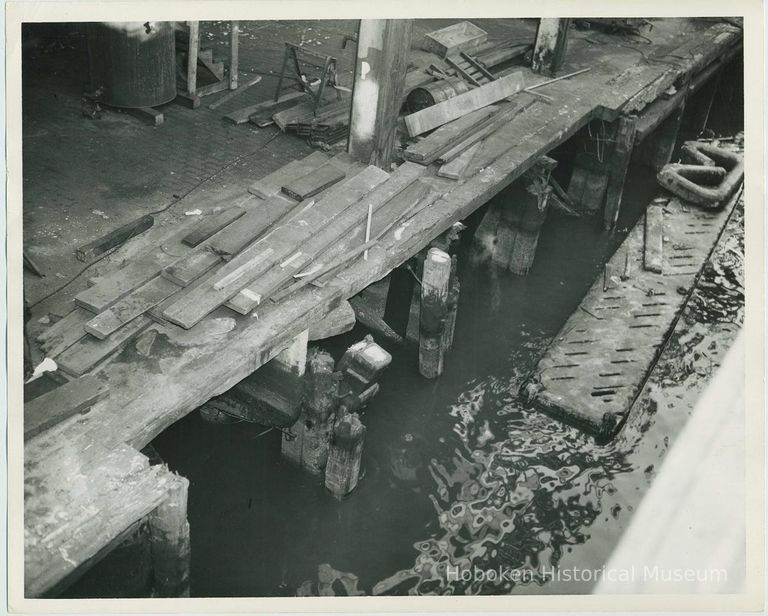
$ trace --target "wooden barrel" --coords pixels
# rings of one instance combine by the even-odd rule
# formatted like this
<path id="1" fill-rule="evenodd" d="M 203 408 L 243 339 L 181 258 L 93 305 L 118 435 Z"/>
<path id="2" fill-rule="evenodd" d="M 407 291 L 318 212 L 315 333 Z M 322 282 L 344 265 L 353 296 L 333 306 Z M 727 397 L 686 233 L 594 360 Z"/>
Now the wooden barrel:
<path id="1" fill-rule="evenodd" d="M 449 78 L 432 82 L 423 86 L 417 87 L 408 94 L 407 101 L 408 109 L 412 113 L 449 99 L 457 95 L 468 91 L 468 85 L 460 77 L 449 77 Z"/>
<path id="2" fill-rule="evenodd" d="M 88 43 L 90 75 L 92 92 L 98 92 L 97 100 L 111 106 L 129 108 L 152 107 L 170 102 L 176 95 L 175 54 L 175 37 L 172 22 L 109 22 L 105 23 L 89 23 L 88 28 Z"/>

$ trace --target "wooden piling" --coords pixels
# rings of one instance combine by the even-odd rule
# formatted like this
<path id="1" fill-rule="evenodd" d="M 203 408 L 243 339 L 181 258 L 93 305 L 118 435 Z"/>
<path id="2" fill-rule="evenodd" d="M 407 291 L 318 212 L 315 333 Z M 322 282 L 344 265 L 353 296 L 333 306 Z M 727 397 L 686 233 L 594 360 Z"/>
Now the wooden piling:
<path id="1" fill-rule="evenodd" d="M 684 100 L 678 108 L 671 113 L 642 143 L 637 157 L 639 161 L 657 172 L 672 159 L 686 105 Z"/>
<path id="2" fill-rule="evenodd" d="M 428 251 L 424 264 L 421 294 L 419 350 L 419 371 L 425 378 L 434 378 L 443 373 L 443 357 L 445 350 L 443 346 L 443 334 L 447 309 L 451 268 L 451 258 L 446 252 L 434 247 Z"/>
<path id="3" fill-rule="evenodd" d="M 398 115 L 402 100 L 407 69 L 412 29 L 412 19 L 363 19 L 360 23 L 354 79 L 348 150 L 355 159 L 367 164 L 373 164 L 389 172 L 392 164 Z"/>
<path id="4" fill-rule="evenodd" d="M 608 163 L 608 179 L 604 211 L 604 225 L 607 230 L 613 229 L 617 221 L 627 173 L 634 146 L 636 132 L 637 116 L 633 115 L 623 115 L 618 119 L 615 133 L 613 151 Z"/>
<path id="5" fill-rule="evenodd" d="M 342 415 L 335 423 L 328 461 L 325 471 L 325 486 L 335 498 L 342 499 L 353 491 L 358 484 L 365 431 L 365 427 L 356 413 Z"/>
<path id="6" fill-rule="evenodd" d="M 154 597 L 189 597 L 190 591 L 189 583 L 190 563 L 190 530 L 187 518 L 187 506 L 189 482 L 186 478 L 176 475 L 172 475 L 176 480 L 170 485 L 166 499 L 148 516 L 150 535 L 150 546 L 153 564 Z"/>
<path id="7" fill-rule="evenodd" d="M 551 190 L 548 184 L 551 170 L 556 164 L 554 160 L 543 156 L 534 166 L 506 190 L 502 198 L 492 203 L 475 234 L 474 243 L 475 259 L 481 262 L 488 259 L 496 265 L 518 275 L 526 275 L 532 266 L 540 232 L 545 220 L 549 205 Z"/>
<path id="8" fill-rule="evenodd" d="M 454 336 L 457 317 L 458 305 L 460 290 L 460 285 L 458 277 L 458 257 L 455 255 L 451 255 L 451 268 L 447 301 L 446 315 L 442 338 L 442 346 L 445 350 L 449 350 L 453 345 Z"/>
<path id="9" fill-rule="evenodd" d="M 536 73 L 541 73 L 554 76 L 562 66 L 567 48 L 567 36 L 570 23 L 570 18 L 540 18 L 532 58 L 532 70 Z"/>
<path id="10" fill-rule="evenodd" d="M 697 91 L 690 94 L 686 102 L 686 107 L 683 120 L 684 128 L 684 134 L 697 138 L 703 133 L 707 126 L 712 106 L 720 84 L 722 72 L 718 74 L 707 82 Z"/>
<path id="11" fill-rule="evenodd" d="M 308 357 L 305 389 L 306 395 L 303 412 L 299 421 L 302 425 L 302 439 L 301 466 L 312 474 L 317 475 L 322 474 L 327 462 L 331 438 L 333 418 L 338 405 L 338 376 L 334 371 L 334 359 L 330 354 L 314 347 Z"/>

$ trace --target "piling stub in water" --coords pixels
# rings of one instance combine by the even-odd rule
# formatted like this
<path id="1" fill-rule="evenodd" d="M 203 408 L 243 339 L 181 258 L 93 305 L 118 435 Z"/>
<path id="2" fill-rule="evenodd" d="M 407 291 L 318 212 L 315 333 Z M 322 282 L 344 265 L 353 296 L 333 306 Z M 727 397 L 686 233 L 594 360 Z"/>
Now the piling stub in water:
<path id="1" fill-rule="evenodd" d="M 481 262 L 489 260 L 496 265 L 518 275 L 526 275 L 532 266 L 540 232 L 546 218 L 551 190 L 548 184 L 550 174 L 557 162 L 547 157 L 542 157 L 535 165 L 507 189 L 503 200 L 497 200 L 492 203 L 475 233 L 474 244 L 475 260 Z"/>
<path id="2" fill-rule="evenodd" d="M 333 435 L 325 473 L 325 486 L 338 500 L 350 494 L 354 490 L 358 483 L 365 431 L 365 427 L 356 413 L 345 413 L 337 419 L 333 429 Z"/>
<path id="3" fill-rule="evenodd" d="M 150 546 L 153 564 L 154 597 L 188 597 L 190 592 L 189 584 L 190 562 L 190 528 L 187 519 L 187 506 L 189 482 L 186 478 L 169 473 L 171 480 L 166 498 L 148 517 L 150 536 Z"/>
<path id="4" fill-rule="evenodd" d="M 301 414 L 288 433 L 284 433 L 281 449 L 283 456 L 313 474 L 317 475 L 321 474 L 327 460 L 331 434 L 331 423 L 339 401 L 338 390 L 338 376 L 334 371 L 334 360 L 330 354 L 320 349 L 314 347 L 309 350 L 306 365 L 304 402 L 302 406 Z"/>
<path id="5" fill-rule="evenodd" d="M 443 344 L 443 334 L 447 310 L 447 305 L 451 272 L 451 258 L 446 252 L 434 247 L 429 249 L 424 264 L 421 292 L 419 349 L 419 371 L 425 378 L 434 378 L 442 374 L 444 349 Z"/>

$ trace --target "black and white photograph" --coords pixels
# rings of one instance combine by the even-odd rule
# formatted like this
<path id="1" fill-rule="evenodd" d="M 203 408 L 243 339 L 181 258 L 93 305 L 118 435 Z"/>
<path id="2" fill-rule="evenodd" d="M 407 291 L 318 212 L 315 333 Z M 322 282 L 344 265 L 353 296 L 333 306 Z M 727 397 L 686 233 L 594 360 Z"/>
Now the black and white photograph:
<path id="1" fill-rule="evenodd" d="M 323 3 L 261 16 L 254 3 L 235 3 L 235 10 L 185 11 L 183 3 L 160 3 L 90 11 L 22 10 L 6 23 L 6 72 L 19 86 L 6 90 L 8 149 L 8 281 L 8 387 L 19 395 L 8 407 L 9 521 L 9 590 L 14 610 L 74 611 L 108 598 L 99 611 L 246 609 L 226 600 L 282 599 L 268 610 L 382 609 L 398 598 L 441 598 L 410 609 L 458 610 L 448 597 L 504 598 L 504 610 L 532 597 L 611 599 L 626 610 L 664 594 L 672 607 L 763 609 L 763 223 L 762 120 L 749 124 L 745 104 L 762 115 L 762 58 L 746 54 L 748 42 L 762 54 L 762 4 L 747 0 L 717 4 L 717 13 L 670 16 L 637 2 L 589 16 L 589 4 L 539 16 L 495 4 L 486 12 L 465 3 L 445 13 L 366 17 L 352 5 L 324 14 Z"/>

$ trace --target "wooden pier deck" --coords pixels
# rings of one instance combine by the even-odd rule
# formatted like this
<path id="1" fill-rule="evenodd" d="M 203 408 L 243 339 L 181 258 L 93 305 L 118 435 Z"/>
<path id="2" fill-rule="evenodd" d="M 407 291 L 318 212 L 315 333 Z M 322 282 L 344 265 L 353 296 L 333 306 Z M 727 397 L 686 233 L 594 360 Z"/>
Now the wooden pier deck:
<path id="1" fill-rule="evenodd" d="M 741 48 L 742 32 L 738 27 L 715 20 L 659 20 L 649 35 L 652 42 L 640 48 L 606 37 L 596 43 L 586 35 L 574 34 L 563 73 L 590 67 L 589 73 L 546 87 L 550 102 L 538 100 L 481 145 L 462 181 L 436 177 L 437 165 L 427 167 L 421 179 L 431 187 L 427 205 L 406 221 L 387 231 L 365 260 L 357 259 L 320 289 L 310 285 L 293 294 L 288 302 L 266 303 L 245 316 L 221 305 L 189 330 L 161 320 L 147 322 L 140 337 L 130 340 L 94 372 L 108 391 L 86 414 L 76 415 L 27 441 L 25 449 L 25 500 L 26 592 L 31 597 L 51 592 L 72 571 L 98 558 L 105 546 L 126 531 L 111 519 L 128 495 L 123 491 L 102 489 L 105 483 L 135 470 L 137 452 L 118 461 L 121 469 L 105 477 L 99 459 L 87 452 L 108 452 L 145 446 L 164 429 L 217 394 L 221 394 L 281 352 L 296 337 L 344 301 L 377 280 L 421 250 L 456 221 L 462 220 L 529 169 L 536 161 L 593 120 L 613 121 L 623 113 L 639 113 L 673 87 L 679 90 L 694 79 L 723 64 Z M 209 212 L 214 203 L 198 198 L 181 199 L 152 229 L 120 249 L 116 255 L 127 263 L 157 246 L 156 254 L 180 255 L 184 249 L 178 213 L 198 207 Z M 237 204 L 253 198 L 245 185 L 226 188 L 216 195 L 216 203 Z M 135 495 L 138 517 L 157 504 L 154 497 Z M 62 482 L 62 469 L 77 468 L 79 481 Z M 544 79 L 524 69 L 526 86 Z M 82 503 L 90 504 L 88 526 L 82 526 Z M 51 534 L 51 519 L 60 527 Z M 516 97 L 533 97 L 521 91 Z M 107 529 L 99 534 L 88 529 Z"/>

